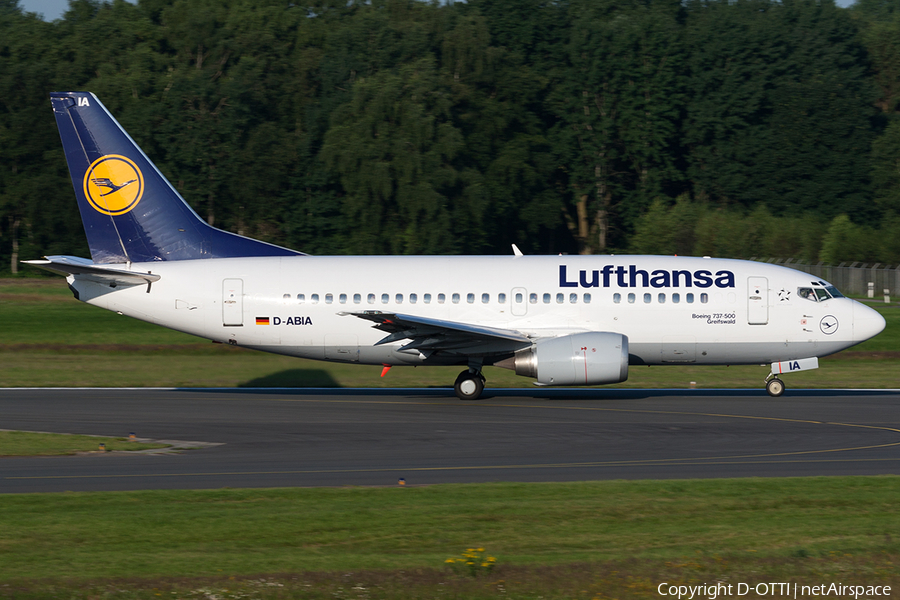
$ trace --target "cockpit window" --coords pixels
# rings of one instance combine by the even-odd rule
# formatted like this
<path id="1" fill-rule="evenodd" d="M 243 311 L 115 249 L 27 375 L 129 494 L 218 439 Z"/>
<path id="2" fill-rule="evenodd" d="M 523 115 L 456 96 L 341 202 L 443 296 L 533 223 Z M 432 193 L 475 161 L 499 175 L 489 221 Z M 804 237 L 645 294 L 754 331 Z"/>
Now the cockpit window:
<path id="1" fill-rule="evenodd" d="M 802 287 L 798 288 L 798 297 L 806 299 L 815 302 L 823 302 L 833 298 L 840 298 L 845 297 L 833 286 L 829 285 L 824 288 L 819 287 L 811 288 Z"/>

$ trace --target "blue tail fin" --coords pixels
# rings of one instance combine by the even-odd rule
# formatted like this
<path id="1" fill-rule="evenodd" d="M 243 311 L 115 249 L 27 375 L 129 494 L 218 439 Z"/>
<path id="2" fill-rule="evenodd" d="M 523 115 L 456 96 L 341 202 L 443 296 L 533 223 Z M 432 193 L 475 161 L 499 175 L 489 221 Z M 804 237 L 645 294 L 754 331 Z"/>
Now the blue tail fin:
<path id="1" fill-rule="evenodd" d="M 85 92 L 52 92 L 51 100 L 94 263 L 116 263 L 254 256 L 285 256 L 301 253 L 213 228 L 196 214 L 95 96 Z"/>

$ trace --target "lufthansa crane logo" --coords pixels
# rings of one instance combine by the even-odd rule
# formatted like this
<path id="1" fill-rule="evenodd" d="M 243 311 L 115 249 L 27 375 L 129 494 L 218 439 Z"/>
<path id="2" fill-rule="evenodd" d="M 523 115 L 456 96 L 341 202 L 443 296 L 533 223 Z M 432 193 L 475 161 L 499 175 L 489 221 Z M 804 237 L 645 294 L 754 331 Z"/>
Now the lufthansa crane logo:
<path id="1" fill-rule="evenodd" d="M 839 326 L 838 321 L 835 317 L 831 315 L 827 315 L 821 319 L 820 324 L 820 329 L 824 334 L 829 335 L 833 334 L 837 331 Z"/>
<path id="2" fill-rule="evenodd" d="M 144 189 L 144 181 L 141 172 L 133 161 L 123 156 L 117 155 L 105 155 L 92 163 L 85 174 L 84 181 L 84 190 L 85 196 L 93 208 L 104 214 L 113 216 L 125 214 L 133 209 L 141 199 Z"/>

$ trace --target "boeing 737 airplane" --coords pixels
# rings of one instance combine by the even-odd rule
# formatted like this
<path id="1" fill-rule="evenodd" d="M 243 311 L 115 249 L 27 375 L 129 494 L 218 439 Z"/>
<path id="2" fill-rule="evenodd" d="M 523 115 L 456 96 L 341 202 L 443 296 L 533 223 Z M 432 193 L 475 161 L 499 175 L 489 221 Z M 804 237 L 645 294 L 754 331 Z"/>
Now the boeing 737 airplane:
<path id="1" fill-rule="evenodd" d="M 310 359 L 377 365 L 462 365 L 454 390 L 460 399 L 478 399 L 484 388 L 483 366 L 506 367 L 543 385 L 592 385 L 625 382 L 630 365 L 772 365 L 765 384 L 769 395 L 780 396 L 785 389 L 780 374 L 818 368 L 818 359 L 869 339 L 883 330 L 886 321 L 874 310 L 844 296 L 828 282 L 788 268 L 750 261 L 668 256 L 524 256 L 517 250 L 510 256 L 401 257 L 367 256 L 316 257 L 216 229 L 197 215 L 92 93 L 60 92 L 50 96 L 93 260 L 61 255 L 25 262 L 64 275 L 76 299 L 131 317 L 223 343 Z"/>

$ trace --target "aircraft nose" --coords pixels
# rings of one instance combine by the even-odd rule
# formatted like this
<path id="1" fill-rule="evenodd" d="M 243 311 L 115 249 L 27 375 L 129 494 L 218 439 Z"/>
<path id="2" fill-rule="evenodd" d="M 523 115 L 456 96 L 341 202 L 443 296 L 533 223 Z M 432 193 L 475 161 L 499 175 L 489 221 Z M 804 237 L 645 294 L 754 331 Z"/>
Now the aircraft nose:
<path id="1" fill-rule="evenodd" d="M 853 340 L 856 342 L 861 342 L 869 339 L 875 336 L 885 329 L 886 323 L 885 319 L 875 310 L 859 302 L 854 302 L 853 319 Z"/>

